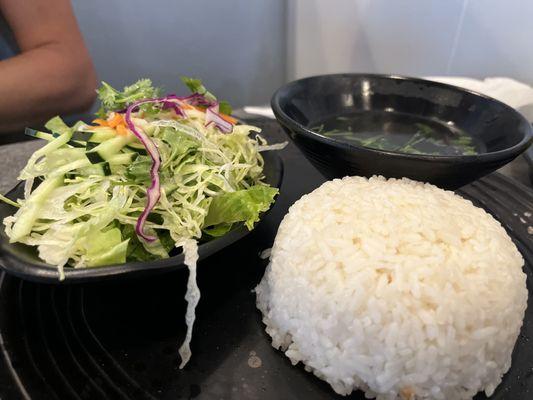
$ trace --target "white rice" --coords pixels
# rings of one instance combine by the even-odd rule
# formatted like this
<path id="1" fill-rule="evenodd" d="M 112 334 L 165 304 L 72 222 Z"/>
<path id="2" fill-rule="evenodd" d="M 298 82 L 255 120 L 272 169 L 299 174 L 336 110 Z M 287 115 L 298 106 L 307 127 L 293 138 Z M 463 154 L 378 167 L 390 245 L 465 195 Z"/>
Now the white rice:
<path id="1" fill-rule="evenodd" d="M 486 212 L 459 196 L 431 185 L 402 179 L 348 177 L 326 183 L 294 204 L 280 225 L 265 276 L 257 288 L 257 303 L 274 347 L 282 349 L 294 365 L 301 361 L 308 370 L 329 383 L 338 394 L 346 395 L 358 388 L 380 400 L 403 399 L 471 399 L 479 390 L 491 395 L 510 366 L 512 351 L 520 330 L 527 303 L 526 276 L 522 270 L 523 258 L 500 224 Z"/>

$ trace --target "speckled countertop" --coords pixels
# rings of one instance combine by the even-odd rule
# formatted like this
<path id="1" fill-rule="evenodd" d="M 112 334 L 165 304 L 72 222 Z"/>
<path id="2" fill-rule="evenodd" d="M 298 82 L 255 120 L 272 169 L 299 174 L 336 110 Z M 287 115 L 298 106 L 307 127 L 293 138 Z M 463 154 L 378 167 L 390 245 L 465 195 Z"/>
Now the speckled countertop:
<path id="1" fill-rule="evenodd" d="M 0 178 L 0 193 L 5 193 L 13 187 L 14 187 L 17 181 L 16 179 L 20 170 L 23 168 L 28 158 L 35 150 L 43 145 L 43 142 L 38 140 L 32 140 L 30 141 L 16 143 L 0 146 L 0 167 L 1 171 Z M 531 188 L 532 186 L 529 177 L 528 166 L 524 158 L 521 156 L 498 171 L 517 180 Z"/>
<path id="2" fill-rule="evenodd" d="M 4 194 L 17 184 L 17 177 L 20 171 L 25 165 L 30 155 L 37 149 L 43 145 L 43 142 L 39 140 L 28 141 L 0 146 L 0 193 Z"/>

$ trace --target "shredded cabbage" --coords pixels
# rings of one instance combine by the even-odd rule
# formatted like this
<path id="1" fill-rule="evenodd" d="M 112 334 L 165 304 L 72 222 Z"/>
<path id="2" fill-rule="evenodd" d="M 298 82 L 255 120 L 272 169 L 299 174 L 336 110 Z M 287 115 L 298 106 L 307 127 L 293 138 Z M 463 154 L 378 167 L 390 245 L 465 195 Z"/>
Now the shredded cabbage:
<path id="1" fill-rule="evenodd" d="M 64 268 L 96 267 L 134 261 L 145 261 L 169 257 L 176 247 L 182 247 L 189 273 L 187 288 L 186 336 L 180 350 L 182 369 L 191 357 L 190 343 L 200 292 L 196 282 L 196 266 L 198 258 L 198 241 L 204 241 L 226 234 L 237 224 L 242 223 L 251 230 L 261 214 L 270 207 L 278 190 L 263 183 L 263 160 L 259 151 L 278 149 L 285 145 L 270 145 L 259 135 L 260 129 L 250 125 L 234 125 L 231 118 L 217 112 L 232 111 L 227 103 L 218 103 L 215 97 L 205 89 L 199 80 L 185 79 L 186 85 L 198 92 L 186 97 L 171 95 L 154 99 L 161 92 L 147 80 L 141 80 L 121 92 L 104 83 L 98 92 L 102 105 L 98 113 L 97 127 L 80 122 L 69 128 L 58 116 L 45 124 L 50 133 L 27 130 L 29 134 L 49 142 L 33 154 L 18 177 L 25 181 L 24 198 L 14 202 L 0 195 L 0 199 L 18 208 L 14 214 L 4 219 L 5 231 L 11 241 L 37 247 L 39 258 L 58 267 L 60 280 L 64 279 Z M 126 119 L 121 114 L 126 109 Z"/>
<path id="2" fill-rule="evenodd" d="M 260 129 L 253 126 L 236 124 L 230 133 L 224 133 L 214 124 L 206 125 L 206 107 L 187 105 L 188 98 L 196 104 L 213 104 L 217 99 L 211 94 L 205 99 L 206 89 L 196 80 L 187 81 L 189 86 L 204 91 L 187 97 L 166 96 L 179 110 L 155 102 L 137 107 L 131 114 L 131 122 L 155 144 L 161 165 L 157 171 L 160 182 L 159 197 L 143 227 L 157 239 L 152 244 L 135 234 L 135 225 L 146 206 L 152 160 L 143 145 L 127 126 L 120 128 L 123 109 L 148 97 L 156 96 L 162 91 L 153 87 L 149 80 L 141 80 L 121 92 L 104 83 L 98 92 L 102 101 L 100 127 L 81 123 L 69 128 L 58 116 L 45 124 L 51 133 L 33 131 L 33 135 L 47 140 L 47 144 L 33 154 L 20 174 L 19 179 L 26 181 L 24 199 L 17 199 L 18 211 L 4 220 L 5 230 L 11 241 L 36 246 L 40 259 L 61 269 L 65 266 L 79 268 L 168 257 L 176 244 L 191 239 L 204 241 L 224 234 L 241 222 L 251 229 L 261 213 L 269 208 L 278 190 L 263 183 L 263 160 L 259 151 L 274 149 L 259 135 Z"/>

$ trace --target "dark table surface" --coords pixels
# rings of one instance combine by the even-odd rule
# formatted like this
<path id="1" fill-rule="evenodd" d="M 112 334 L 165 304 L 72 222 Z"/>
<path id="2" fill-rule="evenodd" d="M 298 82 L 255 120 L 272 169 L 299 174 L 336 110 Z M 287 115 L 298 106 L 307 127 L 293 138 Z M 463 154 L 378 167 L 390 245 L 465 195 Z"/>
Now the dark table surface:
<path id="1" fill-rule="evenodd" d="M 0 175 L 0 193 L 5 193 L 16 185 L 16 178 L 19 172 L 24 166 L 29 156 L 44 143 L 39 140 L 31 140 L 22 142 L 7 144 L 0 147 L 0 170 L 3 172 Z M 524 157 L 520 156 L 512 162 L 499 170 L 499 172 L 520 182 L 530 187 L 532 184 L 529 177 L 529 167 Z M 243 117 L 250 116 L 241 111 L 239 115 Z M 280 135 L 279 140 L 285 140 L 287 139 Z"/>
<path id="2" fill-rule="evenodd" d="M 328 385 L 315 378 L 300 367 L 295 367 L 278 351 L 274 351 L 264 330 L 252 291 L 264 273 L 266 261 L 259 258 L 259 253 L 272 245 L 278 225 L 290 205 L 304 194 L 319 186 L 324 180 L 291 143 L 280 155 L 285 163 L 285 173 L 280 195 L 271 211 L 248 237 L 201 262 L 198 271 L 198 282 L 202 292 L 192 344 L 193 358 L 184 370 L 178 370 L 179 358 L 177 351 L 185 332 L 184 322 L 186 271 L 179 271 L 141 279 L 123 280 L 94 284 L 67 286 L 28 283 L 0 273 L 0 399 L 32 398 L 39 399 L 155 399 L 339 399 Z M 514 214 L 509 209 L 521 204 L 532 204 L 529 190 L 515 202 L 508 192 L 509 182 L 505 181 L 506 188 L 486 194 L 482 184 L 472 186 L 470 193 L 488 203 L 494 197 L 507 204 L 497 209 L 514 222 L 514 229 L 527 239 L 525 225 L 517 221 L 524 216 L 524 209 Z M 2 190 L 10 189 L 19 170 L 38 143 L 22 143 L 0 148 L 0 164 L 3 168 Z M 271 143 L 286 140 L 275 121 L 256 121 L 264 127 L 264 133 Z M 527 183 L 527 170 L 523 170 L 519 159 L 505 172 Z M 524 340 L 522 353 L 529 358 L 528 343 Z M 532 384 L 519 369 L 522 383 Z M 352 394 L 351 399 L 363 399 L 361 392 Z M 531 389 L 528 385 L 521 392 Z"/>

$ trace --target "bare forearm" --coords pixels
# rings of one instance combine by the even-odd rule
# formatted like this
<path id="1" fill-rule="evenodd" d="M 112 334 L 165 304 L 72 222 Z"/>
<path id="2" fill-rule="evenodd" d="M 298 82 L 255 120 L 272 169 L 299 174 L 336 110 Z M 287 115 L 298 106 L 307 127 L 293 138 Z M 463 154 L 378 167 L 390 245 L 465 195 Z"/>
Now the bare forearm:
<path id="1" fill-rule="evenodd" d="M 96 81 L 90 61 L 85 54 L 78 54 L 67 51 L 52 43 L 32 50 L 7 60 L 0 62 L 0 132 L 17 130 L 23 127 L 41 122 L 59 113 L 71 113 L 85 110 L 93 103 Z"/>
<path id="2" fill-rule="evenodd" d="M 19 130 L 25 126 L 39 123 L 57 114 L 78 112 L 90 107 L 95 95 L 96 78 L 89 54 L 85 46 L 74 15 L 69 0 L 0 0 L 0 10 L 14 33 L 21 54 L 4 61 L 0 61 L 0 132 Z"/>

